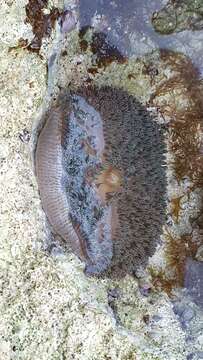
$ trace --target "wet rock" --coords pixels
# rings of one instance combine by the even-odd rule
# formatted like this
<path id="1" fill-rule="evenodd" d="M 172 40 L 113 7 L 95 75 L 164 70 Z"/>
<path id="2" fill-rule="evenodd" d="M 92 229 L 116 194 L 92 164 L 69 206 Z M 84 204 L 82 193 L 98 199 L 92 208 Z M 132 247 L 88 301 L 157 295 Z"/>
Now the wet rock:
<path id="1" fill-rule="evenodd" d="M 203 358 L 203 351 L 197 351 L 199 352 L 189 354 L 187 357 L 187 360 L 202 360 Z"/>
<path id="2" fill-rule="evenodd" d="M 193 31 L 197 30 L 201 30 L 203 27 L 203 0 L 192 1 L 194 0 L 176 0 L 174 1 L 169 1 L 164 8 L 159 11 L 154 13 L 152 19 L 152 25 L 156 31 L 162 34 L 170 34 L 175 32 L 179 32 L 184 30 L 189 29 Z"/>
<path id="3" fill-rule="evenodd" d="M 184 285 L 188 292 L 188 293 L 193 299 L 196 304 L 203 308 L 203 263 L 193 260 L 189 257 L 186 262 L 185 272 L 184 281 Z"/>
<path id="4" fill-rule="evenodd" d="M 137 357 L 141 357 L 150 359 L 159 357 L 160 352 L 163 359 L 178 359 L 184 360 L 184 339 L 179 333 L 179 326 L 170 312 L 166 297 L 159 295 L 154 301 L 154 306 L 148 305 L 149 302 L 137 295 L 137 284 L 132 288 L 134 281 L 129 278 L 118 284 L 128 301 L 127 305 L 118 301 L 121 318 L 126 311 L 126 327 L 116 330 L 112 312 L 107 310 L 106 287 L 106 281 L 86 278 L 82 273 L 81 266 L 74 257 L 67 256 L 64 260 L 51 258 L 41 251 L 33 252 L 30 242 L 43 241 L 44 236 L 42 232 L 43 215 L 39 208 L 39 201 L 36 188 L 34 193 L 27 184 L 35 183 L 28 165 L 28 152 L 26 146 L 19 146 L 23 149 L 22 157 L 23 161 L 17 162 L 15 157 L 16 147 L 20 141 L 16 135 L 22 130 L 22 123 L 31 128 L 31 103 L 35 113 L 36 98 L 23 81 L 24 78 L 38 79 L 36 90 L 43 98 L 44 88 L 40 83 L 41 73 L 35 64 L 29 67 L 29 63 L 33 61 L 35 55 L 22 51 L 22 55 L 19 76 L 16 58 L 11 58 L 9 65 L 12 83 L 6 83 L 6 97 L 9 96 L 16 107 L 7 113 L 1 131 L 10 131 L 7 144 L 9 149 L 8 165 L 13 167 L 12 171 L 8 168 L 5 174 L 5 190 L 2 195 L 6 204 L 4 222 L 5 226 L 1 231 L 1 236 L 7 225 L 7 214 L 13 228 L 9 229 L 9 236 L 5 235 L 1 245 L 1 257 L 5 258 L 9 268 L 3 269 L 1 275 L 4 285 L 3 304 L 9 304 L 6 312 L 2 306 L 1 321 L 1 337 L 7 339 L 8 357 L 10 356 L 10 347 L 15 351 L 16 356 L 24 360 L 29 359 L 31 348 L 33 353 L 33 357 L 38 359 L 67 358 L 89 359 L 94 358 L 131 359 Z M 159 343 L 149 341 L 138 320 L 142 317 L 142 311 L 156 312 L 163 302 L 165 311 L 160 312 L 166 317 L 166 325 L 161 338 Z M 14 243 L 19 250 L 14 262 L 7 255 L 7 249 L 11 248 Z M 150 354 L 137 354 L 133 347 L 139 347 L 139 338 L 146 343 L 145 351 Z M 108 281 L 108 285 L 111 289 L 115 287 L 115 283 Z M 28 105 L 24 106 L 24 99 L 28 99 Z M 141 74 L 140 84 L 145 82 Z M 114 290 L 109 297 L 114 299 Z M 137 87 L 133 82 L 132 78 L 132 89 Z M 9 71 L 5 71 L 7 79 Z M 21 210 L 25 214 L 22 219 Z"/>
<path id="5" fill-rule="evenodd" d="M 63 33 L 67 33 L 74 29 L 76 25 L 77 21 L 77 20 L 73 13 L 69 10 L 65 10 L 62 14 L 60 20 L 61 32 Z"/>
<path id="6" fill-rule="evenodd" d="M 178 303 L 174 305 L 173 308 L 174 313 L 177 315 L 183 329 L 186 329 L 188 326 L 190 322 L 194 317 L 195 316 L 195 312 L 191 307 L 186 304 L 180 304 Z"/>
<path id="7" fill-rule="evenodd" d="M 195 315 L 195 313 L 193 309 L 191 308 L 187 308 L 183 311 L 182 316 L 182 318 L 184 322 L 190 322 L 193 318 Z"/>
<path id="8" fill-rule="evenodd" d="M 193 343 L 195 339 L 193 338 L 195 337 L 190 335 L 186 337 L 186 342 L 189 344 Z"/>
<path id="9" fill-rule="evenodd" d="M 184 311 L 184 307 L 183 305 L 179 303 L 175 303 L 173 307 L 173 310 L 176 315 L 180 317 L 180 315 L 181 317 Z"/>

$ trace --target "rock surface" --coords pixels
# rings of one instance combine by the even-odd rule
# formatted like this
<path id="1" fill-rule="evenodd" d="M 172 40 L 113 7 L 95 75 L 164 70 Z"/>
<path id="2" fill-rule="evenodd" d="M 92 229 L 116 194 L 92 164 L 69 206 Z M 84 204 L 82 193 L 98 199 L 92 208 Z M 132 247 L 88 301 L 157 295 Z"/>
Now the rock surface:
<path id="1" fill-rule="evenodd" d="M 0 72 L 1 76 L 0 101 L 0 141 L 1 181 L 0 202 L 1 206 L 0 259 L 0 356 L 1 360 L 51 360 L 69 359 L 88 360 L 148 360 L 185 360 L 189 352 L 195 354 L 194 360 L 201 354 L 201 344 L 193 342 L 188 350 L 186 339 L 186 334 L 173 310 L 169 296 L 151 277 L 152 272 L 143 273 L 142 281 L 129 275 L 120 280 L 89 278 L 83 274 L 83 264 L 73 255 L 65 253 L 56 245 L 51 254 L 47 251 L 45 245 L 50 236 L 44 212 L 41 207 L 33 166 L 32 157 L 34 133 L 32 129 L 47 93 L 47 62 L 55 40 L 55 33 L 48 39 L 42 40 L 41 57 L 18 46 L 19 39 L 23 38 L 32 41 L 33 37 L 30 25 L 24 23 L 26 1 L 14 0 L 3 0 L 0 9 L 0 18 L 5 20 L 0 29 Z M 132 59 L 126 64 L 111 63 L 105 73 L 98 69 L 98 76 L 91 75 L 87 70 L 92 64 L 90 51 L 78 53 L 79 49 L 78 34 L 75 29 L 68 39 L 68 46 L 59 62 L 60 72 L 57 82 L 62 86 L 67 86 L 72 80 L 72 88 L 89 79 L 94 79 L 95 83 L 100 84 L 119 86 L 135 96 L 146 106 L 152 94 L 165 80 L 178 73 L 178 69 L 167 63 L 171 59 L 177 64 L 184 61 L 184 57 L 172 57 L 160 63 L 159 53 L 154 53 L 143 59 Z M 187 187 L 183 181 L 179 188 L 175 179 L 173 185 L 169 190 L 169 197 L 185 195 L 181 204 L 180 221 L 174 231 L 177 236 L 191 229 L 189 219 L 195 212 L 200 201 L 200 190 L 192 192 L 190 199 L 186 199 Z M 154 272 L 167 262 L 160 247 L 150 264 Z M 152 291 L 144 297 L 140 292 L 140 283 L 145 284 L 152 284 Z M 170 98 L 168 94 L 164 93 L 155 100 L 161 105 Z M 63 4 L 59 1 L 50 1 L 49 6 L 62 8 Z M 68 1 L 69 8 L 76 9 L 76 3 Z M 32 134 L 31 141 L 28 134 Z"/>

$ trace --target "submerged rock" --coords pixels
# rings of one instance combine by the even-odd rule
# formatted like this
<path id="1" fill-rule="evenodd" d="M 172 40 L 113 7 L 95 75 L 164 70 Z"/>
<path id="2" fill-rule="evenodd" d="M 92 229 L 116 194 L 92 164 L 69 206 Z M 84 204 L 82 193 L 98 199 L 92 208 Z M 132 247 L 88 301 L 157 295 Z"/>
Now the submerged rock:
<path id="1" fill-rule="evenodd" d="M 170 1 L 159 11 L 154 13 L 152 19 L 152 25 L 156 31 L 162 34 L 170 34 L 175 32 L 179 32 L 184 30 L 189 29 L 193 31 L 198 30 L 203 30 L 203 1 L 201 0 L 193 1 L 195 0 L 176 0 L 174 1 Z"/>

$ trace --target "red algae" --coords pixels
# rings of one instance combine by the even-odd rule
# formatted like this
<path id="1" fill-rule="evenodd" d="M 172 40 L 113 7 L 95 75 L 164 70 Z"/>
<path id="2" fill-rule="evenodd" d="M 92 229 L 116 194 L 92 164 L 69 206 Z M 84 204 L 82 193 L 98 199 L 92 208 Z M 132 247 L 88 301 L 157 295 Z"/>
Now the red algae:
<path id="1" fill-rule="evenodd" d="M 60 13 L 59 9 L 58 9 L 54 7 L 52 8 L 49 14 L 44 14 L 43 10 L 47 7 L 48 1 L 46 0 L 29 0 L 29 1 L 25 8 L 26 12 L 26 17 L 25 21 L 29 23 L 32 27 L 32 32 L 33 30 L 34 37 L 30 44 L 26 47 L 27 49 L 28 50 L 34 52 L 39 53 L 41 46 L 43 37 L 49 37 L 54 26 L 56 19 L 58 19 L 61 13 Z"/>
<path id="2" fill-rule="evenodd" d="M 175 73 L 173 77 L 165 81 L 157 87 L 155 92 L 151 97 L 151 104 L 159 107 L 161 113 L 170 117 L 169 130 L 170 136 L 169 143 L 170 149 L 174 156 L 173 166 L 176 178 L 179 182 L 185 178 L 183 177 L 189 177 L 195 186 L 203 186 L 203 158 L 200 153 L 201 143 L 199 134 L 202 128 L 203 122 L 203 107 L 202 92 L 200 88 L 200 82 L 197 69 L 193 65 L 191 61 L 179 54 L 171 53 L 173 52 L 161 51 L 161 59 L 166 67 L 169 67 Z M 177 95 L 184 99 L 187 103 L 184 110 L 177 102 Z M 160 98 L 164 96 L 165 100 L 164 104 L 160 104 Z"/>
<path id="3" fill-rule="evenodd" d="M 172 198 L 170 204 L 171 202 L 171 208 L 172 206 L 171 213 L 172 211 L 172 216 L 175 222 L 178 223 L 180 213 L 182 209 L 181 206 L 181 200 L 183 197 L 183 195 L 175 198 Z"/>
<path id="4" fill-rule="evenodd" d="M 197 70 L 189 59 L 182 55 L 174 53 L 170 51 L 163 50 L 160 54 L 160 58 L 165 68 L 171 71 L 171 77 L 163 80 L 157 87 L 150 101 L 151 105 L 156 106 L 162 115 L 169 118 L 169 149 L 173 159 L 169 165 L 174 175 L 179 185 L 186 177 L 191 182 L 187 193 L 188 199 L 195 189 L 201 189 L 203 184 L 203 157 L 201 151 L 201 135 L 203 128 L 203 93 L 201 89 L 199 75 Z M 197 219 L 190 219 L 192 227 L 191 233 L 187 233 L 182 235 L 173 235 L 169 228 L 165 228 L 165 253 L 167 264 L 165 269 L 174 275 L 170 279 L 164 270 L 156 274 L 150 269 L 154 286 L 162 289 L 171 294 L 173 287 L 184 286 L 184 277 L 186 262 L 188 258 L 194 259 L 198 249 L 202 242 L 201 235 L 196 238 L 192 235 L 194 227 L 200 228 Z M 171 215 L 175 224 L 179 223 L 182 210 L 181 205 L 182 196 L 173 197 L 170 201 Z M 199 212 L 203 210 L 203 207 Z"/>

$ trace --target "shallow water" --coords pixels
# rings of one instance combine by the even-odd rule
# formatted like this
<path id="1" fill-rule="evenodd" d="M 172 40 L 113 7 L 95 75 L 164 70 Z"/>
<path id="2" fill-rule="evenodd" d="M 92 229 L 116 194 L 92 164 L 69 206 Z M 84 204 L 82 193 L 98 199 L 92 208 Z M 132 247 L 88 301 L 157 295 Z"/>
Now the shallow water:
<path id="1" fill-rule="evenodd" d="M 203 39 L 203 30 L 193 31 L 186 29 L 184 31 L 176 32 L 176 27 L 169 35 L 162 35 L 155 31 L 152 21 L 153 14 L 158 13 L 167 6 L 167 1 L 134 0 L 128 1 L 106 1 L 98 0 L 94 2 L 90 0 L 80 1 L 79 10 L 80 28 L 91 26 L 105 34 L 108 42 L 113 46 L 124 56 L 138 56 L 143 55 L 158 48 L 181 52 L 190 58 L 200 71 L 202 70 L 203 58 L 203 53 L 201 44 Z M 170 22 L 170 10 L 167 18 L 167 13 L 164 19 L 166 23 Z M 190 4 L 192 1 L 182 1 L 183 4 Z M 174 5 L 178 5 L 178 1 L 174 1 Z M 181 8 L 181 0 L 179 3 Z"/>

